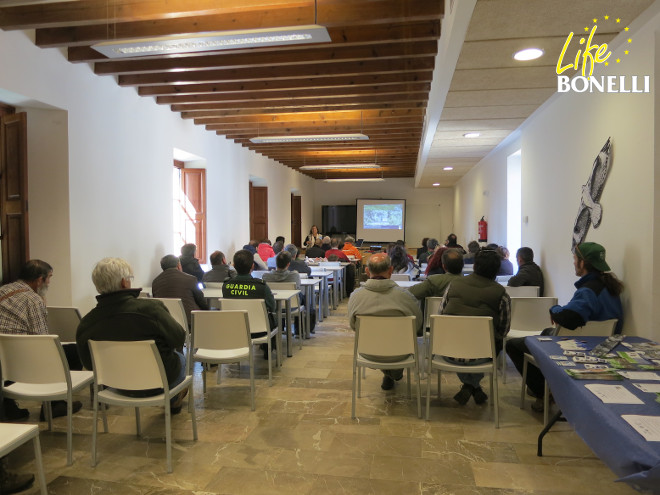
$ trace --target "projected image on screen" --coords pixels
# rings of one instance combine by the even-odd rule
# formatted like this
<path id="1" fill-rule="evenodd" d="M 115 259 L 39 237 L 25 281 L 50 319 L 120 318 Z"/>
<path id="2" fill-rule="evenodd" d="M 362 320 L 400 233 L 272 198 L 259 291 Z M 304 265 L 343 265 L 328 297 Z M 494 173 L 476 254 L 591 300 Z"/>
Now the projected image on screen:
<path id="1" fill-rule="evenodd" d="M 399 230 L 403 229 L 403 206 L 400 204 L 375 204 L 364 206 L 363 225 L 364 229 L 392 229 Z"/>

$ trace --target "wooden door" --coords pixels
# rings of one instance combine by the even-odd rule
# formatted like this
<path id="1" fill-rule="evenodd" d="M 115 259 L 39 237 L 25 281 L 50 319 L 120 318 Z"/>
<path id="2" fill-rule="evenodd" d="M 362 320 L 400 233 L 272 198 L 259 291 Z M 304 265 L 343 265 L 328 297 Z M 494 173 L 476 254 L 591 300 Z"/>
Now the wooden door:
<path id="1" fill-rule="evenodd" d="M 301 196 L 296 196 L 292 194 L 291 197 L 291 242 L 298 247 L 302 246 L 301 235 Z"/>
<path id="2" fill-rule="evenodd" d="M 249 196 L 250 208 L 250 239 L 260 241 L 268 238 L 268 187 L 255 187 L 250 182 L 250 192 Z"/>
<path id="3" fill-rule="evenodd" d="M 206 263 L 207 254 L 206 241 L 206 192 L 205 169 L 191 169 L 181 168 L 182 188 L 188 203 L 193 207 L 190 213 L 195 229 L 195 237 L 194 241 L 187 239 L 187 242 L 193 242 L 197 245 L 196 256 L 202 264 Z"/>
<path id="4" fill-rule="evenodd" d="M 27 116 L 25 112 L 16 114 L 7 114 L 0 116 L 0 227 L 2 262 L 2 282 L 5 283 L 16 280 L 22 267 L 29 258 L 27 178 Z"/>

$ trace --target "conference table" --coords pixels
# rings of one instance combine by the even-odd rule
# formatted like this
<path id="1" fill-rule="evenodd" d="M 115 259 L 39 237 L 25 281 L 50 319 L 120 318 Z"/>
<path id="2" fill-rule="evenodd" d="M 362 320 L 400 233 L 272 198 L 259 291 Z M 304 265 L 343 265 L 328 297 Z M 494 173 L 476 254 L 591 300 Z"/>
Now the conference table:
<path id="1" fill-rule="evenodd" d="M 571 378 L 558 358 L 564 352 L 559 344 L 569 345 L 571 341 L 576 341 L 591 350 L 606 337 L 549 337 L 529 336 L 525 341 L 546 379 L 560 412 L 555 415 L 539 437 L 539 456 L 542 456 L 542 438 L 561 415 L 568 421 L 577 433 L 601 460 L 624 482 L 639 490 L 650 490 L 654 493 L 660 493 L 660 403 L 656 402 L 657 394 L 643 391 L 635 384 L 648 388 L 660 386 L 660 371 L 642 371 L 644 375 L 630 375 L 622 381 L 582 380 Z M 640 337 L 625 337 L 623 342 L 611 351 L 631 351 L 625 344 L 647 343 L 651 341 Z M 628 401 L 637 403 L 605 403 L 595 393 L 606 394 L 611 401 L 628 394 Z M 659 441 L 649 441 L 638 431 L 655 431 Z M 567 368 L 574 369 L 584 368 L 583 364 L 574 363 Z M 640 425 L 635 429 L 629 421 Z"/>
<path id="2" fill-rule="evenodd" d="M 332 276 L 333 272 L 312 266 L 310 266 L 311 270 L 309 277 L 321 279 L 320 289 L 321 309 L 319 313 L 319 322 L 324 318 L 329 316 L 329 284 L 328 280 L 330 276 Z"/>

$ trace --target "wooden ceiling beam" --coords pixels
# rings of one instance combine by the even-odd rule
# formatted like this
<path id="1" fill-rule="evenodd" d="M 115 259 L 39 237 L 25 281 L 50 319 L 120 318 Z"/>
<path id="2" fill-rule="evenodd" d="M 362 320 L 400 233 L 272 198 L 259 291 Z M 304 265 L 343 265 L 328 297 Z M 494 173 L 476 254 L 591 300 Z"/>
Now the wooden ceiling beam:
<path id="1" fill-rule="evenodd" d="M 111 18 L 102 19 L 98 24 L 77 26 L 68 24 L 64 27 L 42 28 L 36 31 L 36 44 L 41 47 L 55 47 L 89 45 L 110 40 L 120 40 L 175 35 L 182 33 L 196 33 L 222 31 L 273 28 L 314 24 L 314 4 L 310 1 L 307 6 L 294 5 L 272 6 L 268 5 L 260 10 L 170 18 L 165 11 L 161 18 L 131 22 L 116 22 Z M 433 20 L 441 18 L 444 8 L 444 2 L 411 0 L 374 0 L 367 2 L 357 2 L 353 0 L 333 1 L 320 0 L 318 6 L 317 23 L 326 27 L 342 27 L 354 25 L 368 25 L 399 22 L 403 19 L 410 21 Z M 21 29 L 29 29 L 34 26 L 25 24 Z M 169 2 L 162 2 L 164 11 Z M 0 21 L 0 28 L 5 26 Z"/>
<path id="2" fill-rule="evenodd" d="M 213 114 L 220 116 L 265 114 L 292 113 L 300 112 L 304 113 L 309 112 L 326 112 L 352 110 L 361 110 L 376 109 L 380 110 L 397 109 L 417 109 L 424 110 L 426 104 L 418 102 L 391 102 L 389 103 L 374 103 L 364 104 L 354 107 L 347 105 L 339 106 L 325 105 L 302 107 L 274 108 L 270 109 L 256 108 L 246 108 L 223 110 L 214 111 Z"/>
<path id="3" fill-rule="evenodd" d="M 284 89 L 289 91 L 304 90 L 313 87 L 317 89 L 327 88 L 354 87 L 369 85 L 385 86 L 389 85 L 421 82 L 430 83 L 432 76 L 432 71 L 418 72 L 366 74 L 348 76 L 329 76 L 321 80 L 317 78 L 297 79 L 293 81 L 297 86 L 292 88 L 292 80 L 271 80 L 251 81 L 219 82 L 213 83 L 142 86 L 138 88 L 138 94 L 142 96 L 215 94 L 230 92 L 274 91 Z"/>
<path id="4" fill-rule="evenodd" d="M 302 128 L 313 127 L 324 127 L 347 126 L 362 128 L 364 133 L 369 129 L 390 126 L 417 126 L 423 124 L 423 117 L 402 117 L 384 118 L 376 120 L 370 119 L 361 120 L 357 119 L 343 120 L 332 119 L 312 121 L 262 122 L 245 122 L 243 121 L 235 122 L 207 117 L 208 118 L 194 119 L 194 123 L 198 125 L 212 125 L 223 126 L 227 128 L 259 129 L 265 132 L 273 130 Z"/>
<path id="5" fill-rule="evenodd" d="M 212 112 L 208 112 L 207 116 L 204 112 L 182 113 L 182 118 L 210 118 L 217 119 L 217 123 L 227 122 L 228 123 L 247 122 L 256 124 L 263 123 L 309 122 L 329 120 L 346 121 L 351 120 L 377 122 L 383 119 L 406 118 L 423 118 L 425 112 L 421 109 L 409 109 L 369 110 L 358 110 L 323 112 L 274 113 L 270 114 L 240 115 L 223 116 L 218 117 Z"/>

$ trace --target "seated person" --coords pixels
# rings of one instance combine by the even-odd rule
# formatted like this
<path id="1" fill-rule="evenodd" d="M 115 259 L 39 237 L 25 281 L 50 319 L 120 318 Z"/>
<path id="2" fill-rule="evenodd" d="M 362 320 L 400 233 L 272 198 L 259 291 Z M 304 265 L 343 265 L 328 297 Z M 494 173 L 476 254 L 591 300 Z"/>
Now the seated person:
<path id="1" fill-rule="evenodd" d="M 257 248 L 257 252 L 262 260 L 265 262 L 270 258 L 276 256 L 271 245 L 271 241 L 269 239 L 265 239 L 260 243 Z"/>
<path id="2" fill-rule="evenodd" d="M 441 257 L 443 268 L 446 273 L 430 275 L 425 281 L 408 288 L 408 289 L 420 302 L 423 305 L 427 297 L 442 297 L 448 285 L 457 277 L 462 277 L 463 261 L 463 256 L 459 250 L 455 249 L 445 249 Z"/>
<path id="3" fill-rule="evenodd" d="M 459 249 L 464 255 L 466 253 L 465 249 L 461 245 L 457 243 L 457 237 L 455 234 L 451 233 L 452 234 L 449 234 L 446 241 L 445 242 L 445 246 L 449 248 L 455 248 Z"/>
<path id="4" fill-rule="evenodd" d="M 418 260 L 418 264 L 428 263 L 429 258 L 434 254 L 435 250 L 439 244 L 438 240 L 434 238 L 427 239 L 427 250 L 419 255 Z"/>
<path id="5" fill-rule="evenodd" d="M 426 237 L 422 239 L 421 247 L 417 249 L 416 255 L 419 261 L 420 256 L 424 253 L 428 251 L 427 244 L 429 238 Z"/>
<path id="6" fill-rule="evenodd" d="M 92 280 L 98 292 L 96 307 L 83 317 L 77 329 L 76 340 L 81 359 L 87 369 L 92 369 L 92 360 L 88 340 L 118 341 L 155 340 L 165 369 L 169 386 L 174 387 L 182 382 L 186 376 L 186 361 L 182 353 L 183 346 L 186 338 L 186 331 L 176 322 L 162 302 L 147 298 L 138 298 L 141 288 L 131 289 L 133 274 L 131 267 L 125 260 L 118 258 L 105 258 L 97 263 L 92 272 Z M 171 400 L 171 414 L 180 412 L 183 399 L 187 392 L 187 388 Z M 117 392 L 136 397 L 141 397 L 160 394 L 163 390 L 121 391 Z M 181 273 L 195 281 L 193 276 Z"/>
<path id="7" fill-rule="evenodd" d="M 204 272 L 201 267 L 197 258 L 195 258 L 196 248 L 195 244 L 190 243 L 182 246 L 181 249 L 181 255 L 179 258 L 181 265 L 181 270 L 185 273 L 195 276 L 199 282 L 202 282 Z"/>
<path id="8" fill-rule="evenodd" d="M 543 297 L 544 291 L 544 283 L 543 274 L 539 266 L 533 261 L 534 257 L 534 254 L 532 249 L 528 247 L 521 247 L 517 252 L 516 258 L 519 268 L 517 274 L 509 279 L 507 285 L 512 287 L 527 286 L 535 286 L 539 287 L 539 297 Z"/>
<path id="9" fill-rule="evenodd" d="M 323 249 L 324 253 L 331 249 L 331 238 L 328 236 L 324 236 L 322 240 L 321 248 Z"/>
<path id="10" fill-rule="evenodd" d="M 325 253 L 325 257 L 328 258 L 332 255 L 336 255 L 339 261 L 344 262 L 351 262 L 341 249 L 339 249 L 339 241 L 336 237 L 330 240 L 330 248 Z"/>
<path id="11" fill-rule="evenodd" d="M 155 298 L 180 298 L 183 304 L 189 324 L 191 323 L 191 311 L 196 310 L 208 310 L 209 307 L 203 293 L 199 288 L 197 279 L 193 276 L 185 273 L 183 271 L 178 257 L 170 254 L 163 257 L 160 262 L 163 272 L 156 277 L 152 283 L 152 293 Z"/>
<path id="12" fill-rule="evenodd" d="M 217 282 L 215 283 L 223 282 L 228 279 L 234 277 L 236 274 L 236 270 L 226 262 L 225 254 L 218 250 L 211 253 L 210 260 L 212 266 L 211 270 L 205 273 L 202 280 L 204 283 L 209 282 Z"/>
<path id="13" fill-rule="evenodd" d="M 425 272 L 427 276 L 438 274 L 442 274 L 446 272 L 445 271 L 442 265 L 442 255 L 447 249 L 451 249 L 444 246 L 438 245 L 433 255 L 428 259 L 428 263 Z"/>
<path id="14" fill-rule="evenodd" d="M 473 240 L 468 245 L 468 251 L 466 255 L 464 257 L 464 263 L 467 264 L 473 264 L 474 260 L 475 254 L 479 251 L 480 247 L 479 243 L 477 241 Z"/>
<path id="15" fill-rule="evenodd" d="M 311 268 L 303 261 L 297 259 L 298 253 L 298 248 L 293 244 L 287 244 L 284 249 L 291 255 L 291 264 L 290 262 L 289 270 L 307 274 L 308 276 L 311 275 Z"/>
<path id="16" fill-rule="evenodd" d="M 325 258 L 325 251 L 322 247 L 322 240 L 317 238 L 315 245 L 311 247 L 306 250 L 306 257 L 311 258 Z"/>
<path id="17" fill-rule="evenodd" d="M 266 262 L 267 266 L 269 270 L 274 270 L 276 267 L 276 259 L 277 255 L 281 252 L 284 246 L 283 242 L 279 241 L 276 241 L 273 245 L 273 251 L 275 254 L 274 256 L 267 259 Z"/>
<path id="18" fill-rule="evenodd" d="M 251 240 L 249 243 L 243 246 L 243 249 L 249 251 L 253 254 L 254 262 L 253 270 L 267 271 L 268 269 L 265 261 L 261 258 L 257 252 L 257 248 L 258 244 L 256 240 Z"/>
<path id="19" fill-rule="evenodd" d="M 347 236 L 344 240 L 344 245 L 342 248 L 343 253 L 348 257 L 353 256 L 358 263 L 362 261 L 362 255 L 357 247 L 353 244 L 356 240 L 351 236 Z"/>
<path id="20" fill-rule="evenodd" d="M 499 255 L 500 255 L 501 259 L 500 269 L 497 275 L 513 275 L 513 265 L 509 259 L 510 253 L 508 249 L 504 246 L 499 246 L 496 250 Z"/>

